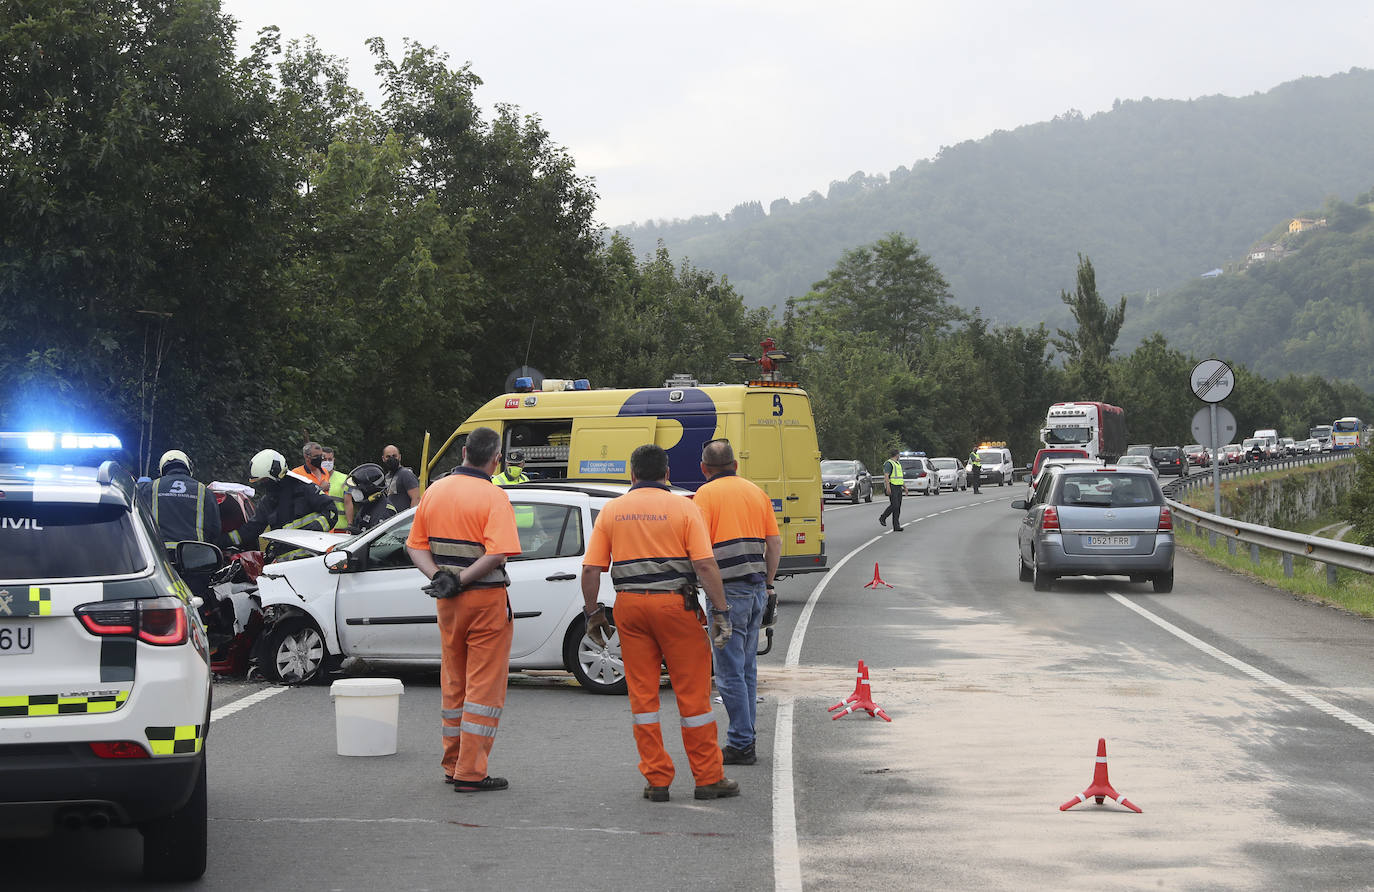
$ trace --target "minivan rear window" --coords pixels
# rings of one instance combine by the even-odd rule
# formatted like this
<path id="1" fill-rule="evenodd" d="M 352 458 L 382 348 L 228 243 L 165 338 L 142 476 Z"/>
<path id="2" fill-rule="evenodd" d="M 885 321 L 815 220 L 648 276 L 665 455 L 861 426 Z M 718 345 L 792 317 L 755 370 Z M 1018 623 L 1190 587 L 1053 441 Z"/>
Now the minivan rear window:
<path id="1" fill-rule="evenodd" d="M 0 504 L 0 577 L 16 581 L 100 577 L 134 574 L 145 569 L 146 561 L 140 549 L 132 514 L 123 506 L 111 504 L 89 504 L 10 502 Z"/>
<path id="2" fill-rule="evenodd" d="M 1067 473 L 1062 476 L 1058 496 L 1057 505 L 1068 506 L 1124 507 L 1163 504 L 1161 492 L 1151 475 L 1115 473 L 1105 470 L 1100 472 Z"/>

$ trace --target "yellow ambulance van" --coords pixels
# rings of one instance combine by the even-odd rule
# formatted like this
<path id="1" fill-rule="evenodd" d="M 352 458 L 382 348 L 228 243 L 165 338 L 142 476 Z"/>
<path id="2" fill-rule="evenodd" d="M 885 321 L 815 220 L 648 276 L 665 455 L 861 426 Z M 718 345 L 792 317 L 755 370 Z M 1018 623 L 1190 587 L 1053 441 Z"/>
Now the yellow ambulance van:
<path id="1" fill-rule="evenodd" d="M 590 389 L 585 382 L 544 380 L 541 391 L 531 389 L 497 396 L 473 413 L 425 465 L 426 480 L 459 463 L 464 436 L 478 426 L 489 426 L 501 434 L 503 454 L 521 450 L 534 486 L 551 480 L 628 482 L 630 452 L 644 443 L 656 443 L 668 451 L 670 483 L 693 491 L 705 482 L 700 467 L 701 448 L 712 439 L 729 439 L 739 462 L 739 473 L 765 490 L 772 500 L 784 546 L 778 576 L 825 571 L 820 456 L 809 397 L 796 383 L 775 381 L 704 385 L 680 375 L 657 388 L 625 389 Z"/>

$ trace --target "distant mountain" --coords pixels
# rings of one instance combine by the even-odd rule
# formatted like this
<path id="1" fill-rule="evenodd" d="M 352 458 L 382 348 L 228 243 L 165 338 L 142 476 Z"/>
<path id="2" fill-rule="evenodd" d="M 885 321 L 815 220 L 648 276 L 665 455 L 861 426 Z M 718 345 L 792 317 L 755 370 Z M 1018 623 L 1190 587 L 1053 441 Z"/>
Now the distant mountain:
<path id="1" fill-rule="evenodd" d="M 1259 226 L 1303 208 L 1319 207 L 1331 195 L 1352 196 L 1370 187 L 1374 132 L 1374 70 L 1354 69 L 1341 75 L 1304 78 L 1241 99 L 1216 96 L 1186 101 L 1141 99 L 1118 101 L 1112 110 L 1087 117 L 1073 110 L 1054 119 L 943 148 L 936 158 L 872 177 L 861 172 L 798 201 L 744 202 L 726 215 L 621 227 L 642 256 L 661 239 L 673 255 L 725 276 L 750 305 L 777 305 L 807 292 L 848 248 L 869 243 L 894 230 L 916 239 L 949 281 L 958 305 L 979 308 L 995 322 L 1068 322 L 1059 292 L 1072 288 L 1079 252 L 1092 259 L 1103 296 L 1152 293 L 1173 287 L 1244 254 Z"/>
<path id="2" fill-rule="evenodd" d="M 1182 288 L 1153 297 L 1128 299 L 1127 315 L 1117 346 L 1126 350 L 1153 331 L 1163 332 L 1172 347 L 1200 358 L 1214 356 L 1236 360 L 1265 378 L 1315 374 L 1327 379 L 1351 381 L 1368 392 L 1374 392 L 1374 205 L 1374 192 L 1364 192 L 1351 204 L 1332 200 L 1321 210 L 1291 216 L 1222 268 L 1221 274 L 1196 277 Z"/>

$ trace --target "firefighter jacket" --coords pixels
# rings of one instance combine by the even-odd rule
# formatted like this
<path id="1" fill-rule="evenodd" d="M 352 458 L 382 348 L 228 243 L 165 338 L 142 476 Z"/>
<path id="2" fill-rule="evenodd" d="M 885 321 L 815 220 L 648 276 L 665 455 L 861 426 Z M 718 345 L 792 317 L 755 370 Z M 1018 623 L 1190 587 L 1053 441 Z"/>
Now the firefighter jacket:
<path id="1" fill-rule="evenodd" d="M 353 522 L 348 528 L 348 532 L 356 534 L 371 528 L 397 514 L 395 506 L 391 504 L 384 492 L 378 492 L 361 503 L 354 501 L 354 509 Z"/>
<path id="2" fill-rule="evenodd" d="M 193 540 L 213 543 L 219 538 L 221 531 L 219 507 L 213 493 L 187 473 L 178 470 L 164 475 L 139 487 L 139 497 L 151 513 L 165 547 L 173 549 L 178 541 Z"/>
<path id="3" fill-rule="evenodd" d="M 254 517 L 227 536 L 229 544 L 242 548 L 256 548 L 258 536 L 270 529 L 309 529 L 327 532 L 333 529 L 336 519 L 336 514 L 333 500 L 319 489 L 309 478 L 290 472 L 281 479 L 273 490 L 266 493 L 259 502 Z"/>

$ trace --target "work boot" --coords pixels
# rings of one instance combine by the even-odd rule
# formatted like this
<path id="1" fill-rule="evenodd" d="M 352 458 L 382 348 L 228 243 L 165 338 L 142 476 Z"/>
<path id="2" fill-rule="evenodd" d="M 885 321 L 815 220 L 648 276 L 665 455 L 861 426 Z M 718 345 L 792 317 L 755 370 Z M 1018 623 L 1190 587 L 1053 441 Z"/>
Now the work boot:
<path id="1" fill-rule="evenodd" d="M 722 748 L 723 765 L 754 765 L 757 761 L 755 745 L 752 743 L 742 749 L 727 745 Z"/>
<path id="2" fill-rule="evenodd" d="M 665 785 L 664 786 L 646 785 L 643 792 L 644 798 L 654 802 L 662 802 L 669 801 L 669 786 Z"/>
<path id="3" fill-rule="evenodd" d="M 893 530 L 895 531 L 893 532 L 899 532 L 903 531 L 904 528 L 899 526 L 894 526 Z"/>
<path id="4" fill-rule="evenodd" d="M 478 781 L 455 779 L 453 785 L 456 792 L 484 792 L 506 790 L 509 784 L 506 778 L 488 776 Z"/>
<path id="5" fill-rule="evenodd" d="M 885 527 L 887 526 L 886 517 L 881 514 L 878 520 L 880 525 Z"/>
<path id="6" fill-rule="evenodd" d="M 694 798 L 698 800 L 708 800 L 738 796 L 740 792 L 739 784 L 735 781 L 727 778 L 723 778 L 714 784 L 695 787 Z"/>

